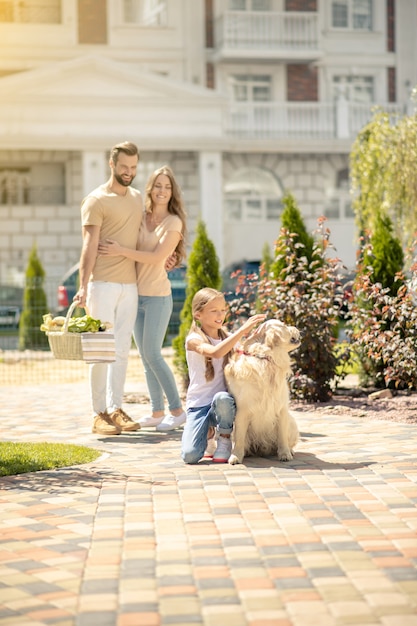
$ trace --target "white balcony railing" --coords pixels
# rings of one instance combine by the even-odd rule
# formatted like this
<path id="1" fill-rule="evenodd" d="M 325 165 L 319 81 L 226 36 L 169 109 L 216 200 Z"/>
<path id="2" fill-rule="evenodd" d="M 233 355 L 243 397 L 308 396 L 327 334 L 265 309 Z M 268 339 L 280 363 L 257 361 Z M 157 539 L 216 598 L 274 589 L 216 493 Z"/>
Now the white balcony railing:
<path id="1" fill-rule="evenodd" d="M 306 139 L 352 139 L 372 118 L 375 105 L 351 103 L 342 100 L 336 103 L 300 102 L 273 103 L 269 102 L 255 103 L 231 103 L 226 115 L 225 130 L 226 135 L 244 139 L 252 139 L 256 140 L 281 138 Z M 387 111 L 393 115 L 404 115 L 404 105 L 390 103 L 381 105 L 382 109 Z"/>
<path id="2" fill-rule="evenodd" d="M 227 11 L 218 18 L 215 27 L 215 46 L 217 50 L 222 48 L 248 50 L 318 50 L 318 17 L 316 13 L 310 12 L 284 12 L 280 13 L 267 11 Z"/>

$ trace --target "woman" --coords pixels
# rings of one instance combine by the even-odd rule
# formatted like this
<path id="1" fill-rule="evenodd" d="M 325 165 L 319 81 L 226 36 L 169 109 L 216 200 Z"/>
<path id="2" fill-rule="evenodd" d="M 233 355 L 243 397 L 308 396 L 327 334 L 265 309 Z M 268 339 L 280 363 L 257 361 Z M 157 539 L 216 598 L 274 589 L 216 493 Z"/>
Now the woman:
<path id="1" fill-rule="evenodd" d="M 156 426 L 156 430 L 163 432 L 170 431 L 184 424 L 186 419 L 173 374 L 163 358 L 161 351 L 172 311 L 172 302 L 171 285 L 165 267 L 166 259 L 175 251 L 178 266 L 185 257 L 186 218 L 180 190 L 172 171 L 168 166 L 163 166 L 153 172 L 148 180 L 145 191 L 145 210 L 139 234 L 137 250 L 123 247 L 113 240 L 107 240 L 99 244 L 99 254 L 114 256 L 121 255 L 137 261 L 138 291 L 139 297 L 138 312 L 134 329 L 134 338 L 142 359 L 151 401 L 152 414 L 142 419 L 138 422 L 145 427 Z M 167 398 L 169 413 L 165 416 L 164 403 L 164 393 Z"/>

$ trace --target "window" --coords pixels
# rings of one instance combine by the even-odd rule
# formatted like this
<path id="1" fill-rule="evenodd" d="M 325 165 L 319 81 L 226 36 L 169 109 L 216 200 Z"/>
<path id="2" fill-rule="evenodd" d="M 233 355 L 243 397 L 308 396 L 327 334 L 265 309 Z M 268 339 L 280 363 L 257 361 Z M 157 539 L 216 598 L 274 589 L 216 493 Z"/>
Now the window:
<path id="1" fill-rule="evenodd" d="M 144 26 L 167 26 L 167 0 L 123 0 L 123 16 L 124 22 Z"/>
<path id="2" fill-rule="evenodd" d="M 327 191 L 327 201 L 325 207 L 324 213 L 327 218 L 339 220 L 344 219 L 354 219 L 354 213 L 352 205 L 352 199 L 349 190 L 349 171 L 347 167 L 338 171 L 336 175 L 336 186 Z"/>
<path id="3" fill-rule="evenodd" d="M 332 12 L 331 16 L 332 22 L 332 26 L 335 28 L 362 30 L 372 30 L 372 0 L 332 0 Z"/>
<path id="4" fill-rule="evenodd" d="M 29 189 L 30 173 L 29 169 L 21 168 L 14 169 L 0 169 L 0 204 L 29 204 Z"/>
<path id="5" fill-rule="evenodd" d="M 351 102 L 368 104 L 374 102 L 374 78 L 370 76 L 333 76 L 333 97 L 337 100 L 342 93 L 345 99 Z"/>
<path id="6" fill-rule="evenodd" d="M 271 0 L 229 0 L 229 10 L 236 11 L 271 11 Z"/>
<path id="7" fill-rule="evenodd" d="M 227 183 L 225 187 L 225 200 L 226 218 L 230 221 L 278 221 L 282 210 L 282 190 L 280 185 L 271 172 L 257 168 L 248 167 L 238 170 Z"/>
<path id="8" fill-rule="evenodd" d="M 271 101 L 271 76 L 265 75 L 232 75 L 229 79 L 233 100 L 237 102 L 266 102 Z"/>
<path id="9" fill-rule="evenodd" d="M 0 22 L 38 23 L 61 23 L 61 0 L 0 0 Z"/>
<path id="10" fill-rule="evenodd" d="M 31 167 L 0 167 L 0 205 L 40 205 L 65 204 L 65 181 L 64 166 L 59 164 L 38 164 Z"/>

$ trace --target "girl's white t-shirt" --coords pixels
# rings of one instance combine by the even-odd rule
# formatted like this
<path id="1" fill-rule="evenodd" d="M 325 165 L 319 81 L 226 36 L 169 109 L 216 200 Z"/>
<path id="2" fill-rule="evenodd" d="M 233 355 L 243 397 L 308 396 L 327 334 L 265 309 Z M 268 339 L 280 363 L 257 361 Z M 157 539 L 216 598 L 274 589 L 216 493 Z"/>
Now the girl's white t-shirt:
<path id="1" fill-rule="evenodd" d="M 210 405 L 214 397 L 217 392 L 227 390 L 224 374 L 223 361 L 223 357 L 219 358 L 213 358 L 212 361 L 214 369 L 214 378 L 210 381 L 206 381 L 205 374 L 206 365 L 205 364 L 205 357 L 197 352 L 193 351 L 187 349 L 188 342 L 193 339 L 203 339 L 198 333 L 193 332 L 188 335 L 185 343 L 188 368 L 190 381 L 187 393 L 186 404 L 186 409 L 200 407 Z M 216 339 L 207 338 L 209 342 L 216 346 L 222 339 L 214 340 Z"/>

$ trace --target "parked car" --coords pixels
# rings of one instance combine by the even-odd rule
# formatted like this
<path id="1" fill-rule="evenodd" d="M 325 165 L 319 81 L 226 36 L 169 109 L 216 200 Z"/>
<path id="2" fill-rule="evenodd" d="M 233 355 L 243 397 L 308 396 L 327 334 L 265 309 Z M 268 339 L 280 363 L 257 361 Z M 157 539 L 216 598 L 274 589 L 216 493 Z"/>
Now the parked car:
<path id="1" fill-rule="evenodd" d="M 21 314 L 23 307 L 23 299 L 24 289 L 18 286 L 6 285 L 0 285 L 0 327 L 14 328 L 18 327 Z"/>
<path id="2" fill-rule="evenodd" d="M 182 266 L 172 270 L 168 274 L 171 284 L 173 303 L 173 310 L 168 328 L 167 334 L 172 336 L 178 334 L 180 322 L 180 314 L 185 300 L 186 282 L 186 267 Z M 68 270 L 62 278 L 58 287 L 57 294 L 57 314 L 65 316 L 69 308 L 78 289 L 79 281 L 79 262 Z"/>
<path id="3" fill-rule="evenodd" d="M 58 287 L 57 294 L 57 313 L 60 315 L 66 315 L 68 309 L 71 304 L 78 289 L 79 281 L 79 262 L 70 268 L 62 278 Z"/>

